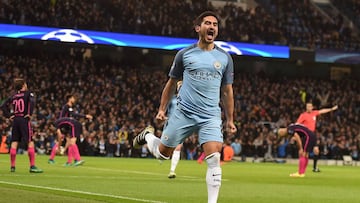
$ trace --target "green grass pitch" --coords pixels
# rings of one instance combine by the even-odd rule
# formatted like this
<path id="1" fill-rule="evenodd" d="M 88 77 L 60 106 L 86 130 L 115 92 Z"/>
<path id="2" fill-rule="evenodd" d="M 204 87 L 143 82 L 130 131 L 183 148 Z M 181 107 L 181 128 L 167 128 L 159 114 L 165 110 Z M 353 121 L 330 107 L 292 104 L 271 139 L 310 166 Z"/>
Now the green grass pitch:
<path id="1" fill-rule="evenodd" d="M 47 163 L 48 156 L 37 156 L 36 164 L 45 171 L 41 174 L 33 174 L 29 173 L 28 155 L 17 155 L 16 173 L 10 173 L 9 154 L 1 154 L 0 159 L 0 202 L 53 203 L 68 202 L 85 203 L 116 202 L 127 203 L 142 202 L 159 203 L 166 202 L 170 203 L 207 202 L 207 193 L 205 180 L 206 162 L 200 165 L 195 161 L 181 160 L 177 166 L 177 179 L 168 179 L 167 175 L 169 171 L 170 161 L 166 161 L 161 164 L 158 160 L 150 159 L 116 158 L 83 157 L 86 161 L 83 166 L 75 167 L 63 167 L 67 157 L 56 157 L 56 164 L 52 165 Z M 360 168 L 349 166 L 321 166 L 322 173 L 313 173 L 310 165 L 305 178 L 290 178 L 289 174 L 296 171 L 298 165 L 290 164 L 260 163 L 252 163 L 233 162 L 222 165 L 223 177 L 218 203 L 235 203 L 239 202 L 252 203 L 298 203 L 302 202 L 331 203 L 360 203 Z"/>

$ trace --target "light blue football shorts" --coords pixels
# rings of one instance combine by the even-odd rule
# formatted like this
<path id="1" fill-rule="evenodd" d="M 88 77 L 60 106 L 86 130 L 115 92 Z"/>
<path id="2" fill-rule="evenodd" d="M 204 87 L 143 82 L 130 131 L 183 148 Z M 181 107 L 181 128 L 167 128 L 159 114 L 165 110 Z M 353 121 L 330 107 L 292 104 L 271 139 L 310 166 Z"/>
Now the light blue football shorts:
<path id="1" fill-rule="evenodd" d="M 223 143 L 222 124 L 221 117 L 220 113 L 218 116 L 214 116 L 210 118 L 188 113 L 176 107 L 173 112 L 169 117 L 165 124 L 161 138 L 161 143 L 168 147 L 175 147 L 179 144 L 184 142 L 183 141 L 194 133 L 197 133 L 199 137 L 199 141 L 200 145 L 210 141 L 215 141 Z"/>

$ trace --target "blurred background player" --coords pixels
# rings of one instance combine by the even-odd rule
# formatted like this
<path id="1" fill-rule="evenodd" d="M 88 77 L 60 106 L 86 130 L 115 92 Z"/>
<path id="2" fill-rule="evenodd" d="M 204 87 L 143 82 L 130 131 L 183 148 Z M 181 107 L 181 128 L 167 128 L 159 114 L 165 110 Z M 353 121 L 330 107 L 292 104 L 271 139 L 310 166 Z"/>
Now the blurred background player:
<path id="1" fill-rule="evenodd" d="M 306 111 L 301 114 L 300 115 L 296 123 L 301 124 L 305 126 L 310 130 L 315 133 L 316 125 L 316 117 L 319 115 L 324 114 L 329 112 L 334 111 L 338 109 L 338 106 L 336 105 L 331 108 L 325 108 L 318 110 L 313 110 L 313 105 L 311 101 L 310 101 L 306 103 Z M 320 170 L 317 166 L 317 162 L 319 158 L 319 154 L 320 152 L 319 147 L 317 144 L 314 146 L 313 153 L 314 151 L 313 164 L 313 172 L 320 172 Z"/>
<path id="2" fill-rule="evenodd" d="M 183 144 L 179 144 L 175 149 L 172 155 L 171 162 L 170 172 L 169 173 L 168 178 L 173 179 L 171 178 L 176 178 L 176 174 L 175 172 L 176 168 L 181 156 L 181 152 Z"/>
<path id="3" fill-rule="evenodd" d="M 5 116 L 13 120 L 12 129 L 11 143 L 10 154 L 11 168 L 11 172 L 15 172 L 16 159 L 17 149 L 20 142 L 24 149 L 27 149 L 30 163 L 30 173 L 41 173 L 44 171 L 35 166 L 35 151 L 33 139 L 33 133 L 30 120 L 34 109 L 35 101 L 33 94 L 28 89 L 27 84 L 24 79 L 20 78 L 16 78 L 14 81 L 14 88 L 16 93 L 7 99 L 1 106 L 2 111 L 3 111 Z M 9 106 L 11 106 L 11 111 L 9 107 Z M 12 113 L 9 112 L 12 111 Z"/>
<path id="4" fill-rule="evenodd" d="M 183 144 L 182 143 L 178 145 L 177 146 L 174 151 L 171 158 L 170 173 L 169 171 L 168 178 L 172 179 L 177 177 L 175 172 L 176 168 L 181 156 L 181 152 Z M 176 107 L 177 94 L 174 94 L 174 95 L 167 108 L 167 115 L 168 117 L 172 114 Z M 178 94 L 180 87 L 181 89 L 182 82 L 183 81 L 178 81 L 177 83 L 177 87 L 176 91 Z M 152 133 L 155 137 L 154 131 L 154 129 L 152 126 L 148 126 L 149 130 L 150 128 Z M 139 147 L 136 143 L 135 141 L 133 144 L 137 148 Z M 162 160 L 160 160 L 161 162 L 162 164 Z"/>
<path id="5" fill-rule="evenodd" d="M 316 137 L 314 133 L 309 129 L 303 125 L 299 124 L 291 124 L 286 128 L 280 128 L 275 130 L 275 133 L 279 138 L 284 137 L 289 135 L 296 141 L 299 152 L 299 165 L 298 172 L 290 174 L 291 177 L 305 177 L 306 168 L 308 164 L 308 157 L 310 152 L 312 152 L 314 147 L 316 143 Z"/>
<path id="6" fill-rule="evenodd" d="M 80 154 L 77 149 L 77 152 L 76 149 L 78 148 L 72 147 L 70 147 L 76 145 L 76 143 L 74 145 L 74 139 L 76 141 L 77 137 L 78 139 L 82 133 L 82 124 L 78 121 L 72 118 L 66 117 L 62 117 L 55 121 L 55 127 L 56 125 L 58 136 L 59 134 L 64 135 L 64 136 L 69 144 L 68 147 L 68 160 L 65 165 L 66 166 L 71 166 L 72 164 L 73 158 L 75 159 L 74 166 L 78 166 L 83 164 L 84 162 L 85 161 L 81 160 Z M 61 139 L 59 143 L 59 146 L 61 146 Z"/>
<path id="7" fill-rule="evenodd" d="M 88 118 L 86 119 L 92 120 L 92 116 L 88 114 L 83 114 L 75 112 L 74 107 L 76 100 L 75 96 L 71 94 L 70 94 L 66 96 L 67 103 L 63 106 L 59 116 L 59 118 L 61 118 L 65 117 L 77 119 L 82 118 Z M 70 152 L 71 153 L 76 153 L 74 154 L 70 154 L 70 156 L 79 157 L 80 157 L 80 155 L 78 147 L 76 144 L 76 137 L 72 137 L 72 138 L 66 140 L 66 144 L 65 148 L 67 148 L 68 152 L 68 157 Z M 52 164 L 55 163 L 54 158 L 57 153 L 59 153 L 60 147 L 62 145 L 59 145 L 64 137 L 60 132 L 61 131 L 57 131 L 57 140 L 55 144 L 52 149 L 48 163 Z M 68 162 L 64 165 L 70 165 L 72 164 Z M 81 160 L 79 160 L 75 158 L 75 164 L 76 162 Z M 83 160 L 82 163 L 84 162 Z"/>
<path id="8" fill-rule="evenodd" d="M 176 178 L 176 174 L 175 172 L 176 168 L 181 156 L 181 152 L 183 144 L 181 142 L 175 149 L 172 155 L 171 162 L 170 171 L 168 177 L 168 178 L 173 179 L 171 178 Z M 177 83 L 176 94 L 174 94 L 173 98 L 170 102 L 167 109 L 167 116 L 169 117 L 174 111 L 176 106 L 177 94 L 179 91 L 182 85 L 182 81 L 178 81 Z"/>
<path id="9" fill-rule="evenodd" d="M 55 156 L 58 154 L 63 155 L 67 150 L 70 142 L 68 141 L 66 141 L 66 139 L 65 135 L 60 132 L 62 131 L 56 130 L 56 137 L 55 144 L 52 148 L 50 155 L 50 157 L 48 161 L 49 164 L 55 164 Z M 63 143 L 64 140 L 65 141 L 65 145 L 66 146 L 62 147 Z"/>

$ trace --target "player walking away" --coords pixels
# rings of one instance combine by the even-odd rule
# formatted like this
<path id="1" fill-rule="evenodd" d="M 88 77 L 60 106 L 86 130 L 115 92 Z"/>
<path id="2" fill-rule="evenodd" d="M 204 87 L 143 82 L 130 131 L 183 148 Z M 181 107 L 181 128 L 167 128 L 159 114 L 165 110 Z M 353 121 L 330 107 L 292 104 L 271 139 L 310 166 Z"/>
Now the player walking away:
<path id="1" fill-rule="evenodd" d="M 318 110 L 313 110 L 313 106 L 312 102 L 307 102 L 306 105 L 306 111 L 301 114 L 300 115 L 296 122 L 305 126 L 310 130 L 315 133 L 316 125 L 316 117 L 319 115 L 324 114 L 329 112 L 334 111 L 338 109 L 338 106 L 336 105 L 331 108 L 325 108 Z M 313 171 L 314 172 L 320 172 L 320 170 L 317 166 L 317 162 L 319 158 L 319 154 L 320 152 L 319 147 L 317 144 L 314 146 Z"/>
<path id="2" fill-rule="evenodd" d="M 229 135 L 236 133 L 236 128 L 233 121 L 234 104 L 232 83 L 234 78 L 232 58 L 228 53 L 215 45 L 214 41 L 218 34 L 218 25 L 219 19 L 215 13 L 210 11 L 206 11 L 199 16 L 195 21 L 195 30 L 198 34 L 199 38 L 197 43 L 179 51 L 176 55 L 173 64 L 169 73 L 169 78 L 162 92 L 160 104 L 156 119 L 163 122 L 166 121 L 162 135 L 160 139 L 153 135 L 151 127 L 145 128 L 143 132 L 136 136 L 134 141 L 134 145 L 142 145 L 146 143 L 150 152 L 158 159 L 169 159 L 177 145 L 181 143 L 188 137 L 194 133 L 198 134 L 200 144 L 206 156 L 205 160 L 208 166 L 206 174 L 206 180 L 208 192 L 208 202 L 211 203 L 217 202 L 221 182 L 222 172 L 220 164 L 220 153 L 222 149 L 223 140 L 220 101 L 221 100 L 225 115 L 226 120 L 225 127 Z M 168 118 L 166 114 L 167 105 L 175 93 L 177 80 L 183 79 L 183 83 L 178 95 L 176 110 Z"/>
<path id="3" fill-rule="evenodd" d="M 28 89 L 27 84 L 24 79 L 20 78 L 16 78 L 14 81 L 14 86 L 16 93 L 7 99 L 1 106 L 5 116 L 9 118 L 13 121 L 12 128 L 11 144 L 10 153 L 11 168 L 11 172 L 15 172 L 16 159 L 17 149 L 20 143 L 28 151 L 28 155 L 30 164 L 30 173 L 41 173 L 44 171 L 35 166 L 35 152 L 33 138 L 33 133 L 30 120 L 34 109 L 35 101 L 33 94 Z"/>
<path id="4" fill-rule="evenodd" d="M 67 103 L 63 106 L 59 116 L 59 118 L 67 117 L 76 119 L 81 118 L 86 118 L 92 120 L 93 117 L 91 115 L 87 114 L 86 115 L 78 113 L 75 112 L 73 106 L 75 105 L 76 101 L 76 100 L 75 96 L 70 94 L 66 96 Z M 72 165 L 72 162 L 69 162 L 70 159 L 71 161 L 73 156 L 75 159 L 74 165 L 80 165 L 84 163 L 84 160 L 80 160 L 80 155 L 78 147 L 76 144 L 76 137 L 77 136 L 66 139 L 66 143 L 65 147 L 68 151 L 68 162 L 65 163 L 65 166 L 69 166 Z M 57 140 L 55 144 L 52 149 L 49 160 L 48 161 L 49 164 L 53 164 L 55 163 L 54 159 L 56 154 L 59 153 L 60 147 L 59 143 L 62 143 L 64 136 L 60 131 L 57 131 Z"/>
<path id="5" fill-rule="evenodd" d="M 298 172 L 290 174 L 290 177 L 305 177 L 306 168 L 308 164 L 308 158 L 309 154 L 313 149 L 316 143 L 316 136 L 313 131 L 312 131 L 303 125 L 299 124 L 291 124 L 286 128 L 280 128 L 275 131 L 278 137 L 291 136 L 296 142 L 298 147 L 299 153 L 299 165 Z"/>
<path id="6" fill-rule="evenodd" d="M 74 139 L 76 143 L 76 139 L 79 138 L 82 133 L 82 124 L 78 121 L 72 118 L 66 117 L 62 117 L 55 121 L 55 125 L 57 129 L 57 133 L 60 134 L 64 135 L 64 136 L 69 144 L 70 142 L 68 149 L 68 160 L 65 166 L 71 166 L 72 164 L 73 158 L 75 158 L 74 166 L 78 166 L 83 164 L 84 162 L 85 161 L 81 160 L 79 152 L 75 150 L 78 149 L 70 146 L 74 146 L 72 145 Z M 61 140 L 58 145 L 61 146 Z"/>

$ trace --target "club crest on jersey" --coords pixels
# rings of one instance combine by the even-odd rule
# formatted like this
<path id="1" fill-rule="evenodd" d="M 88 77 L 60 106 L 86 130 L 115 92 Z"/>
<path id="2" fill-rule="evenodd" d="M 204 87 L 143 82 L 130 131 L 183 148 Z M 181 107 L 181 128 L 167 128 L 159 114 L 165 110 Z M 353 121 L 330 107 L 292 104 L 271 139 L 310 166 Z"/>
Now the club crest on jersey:
<path id="1" fill-rule="evenodd" d="M 220 69 L 221 67 L 221 63 L 218 61 L 217 60 L 214 64 L 215 69 Z"/>

